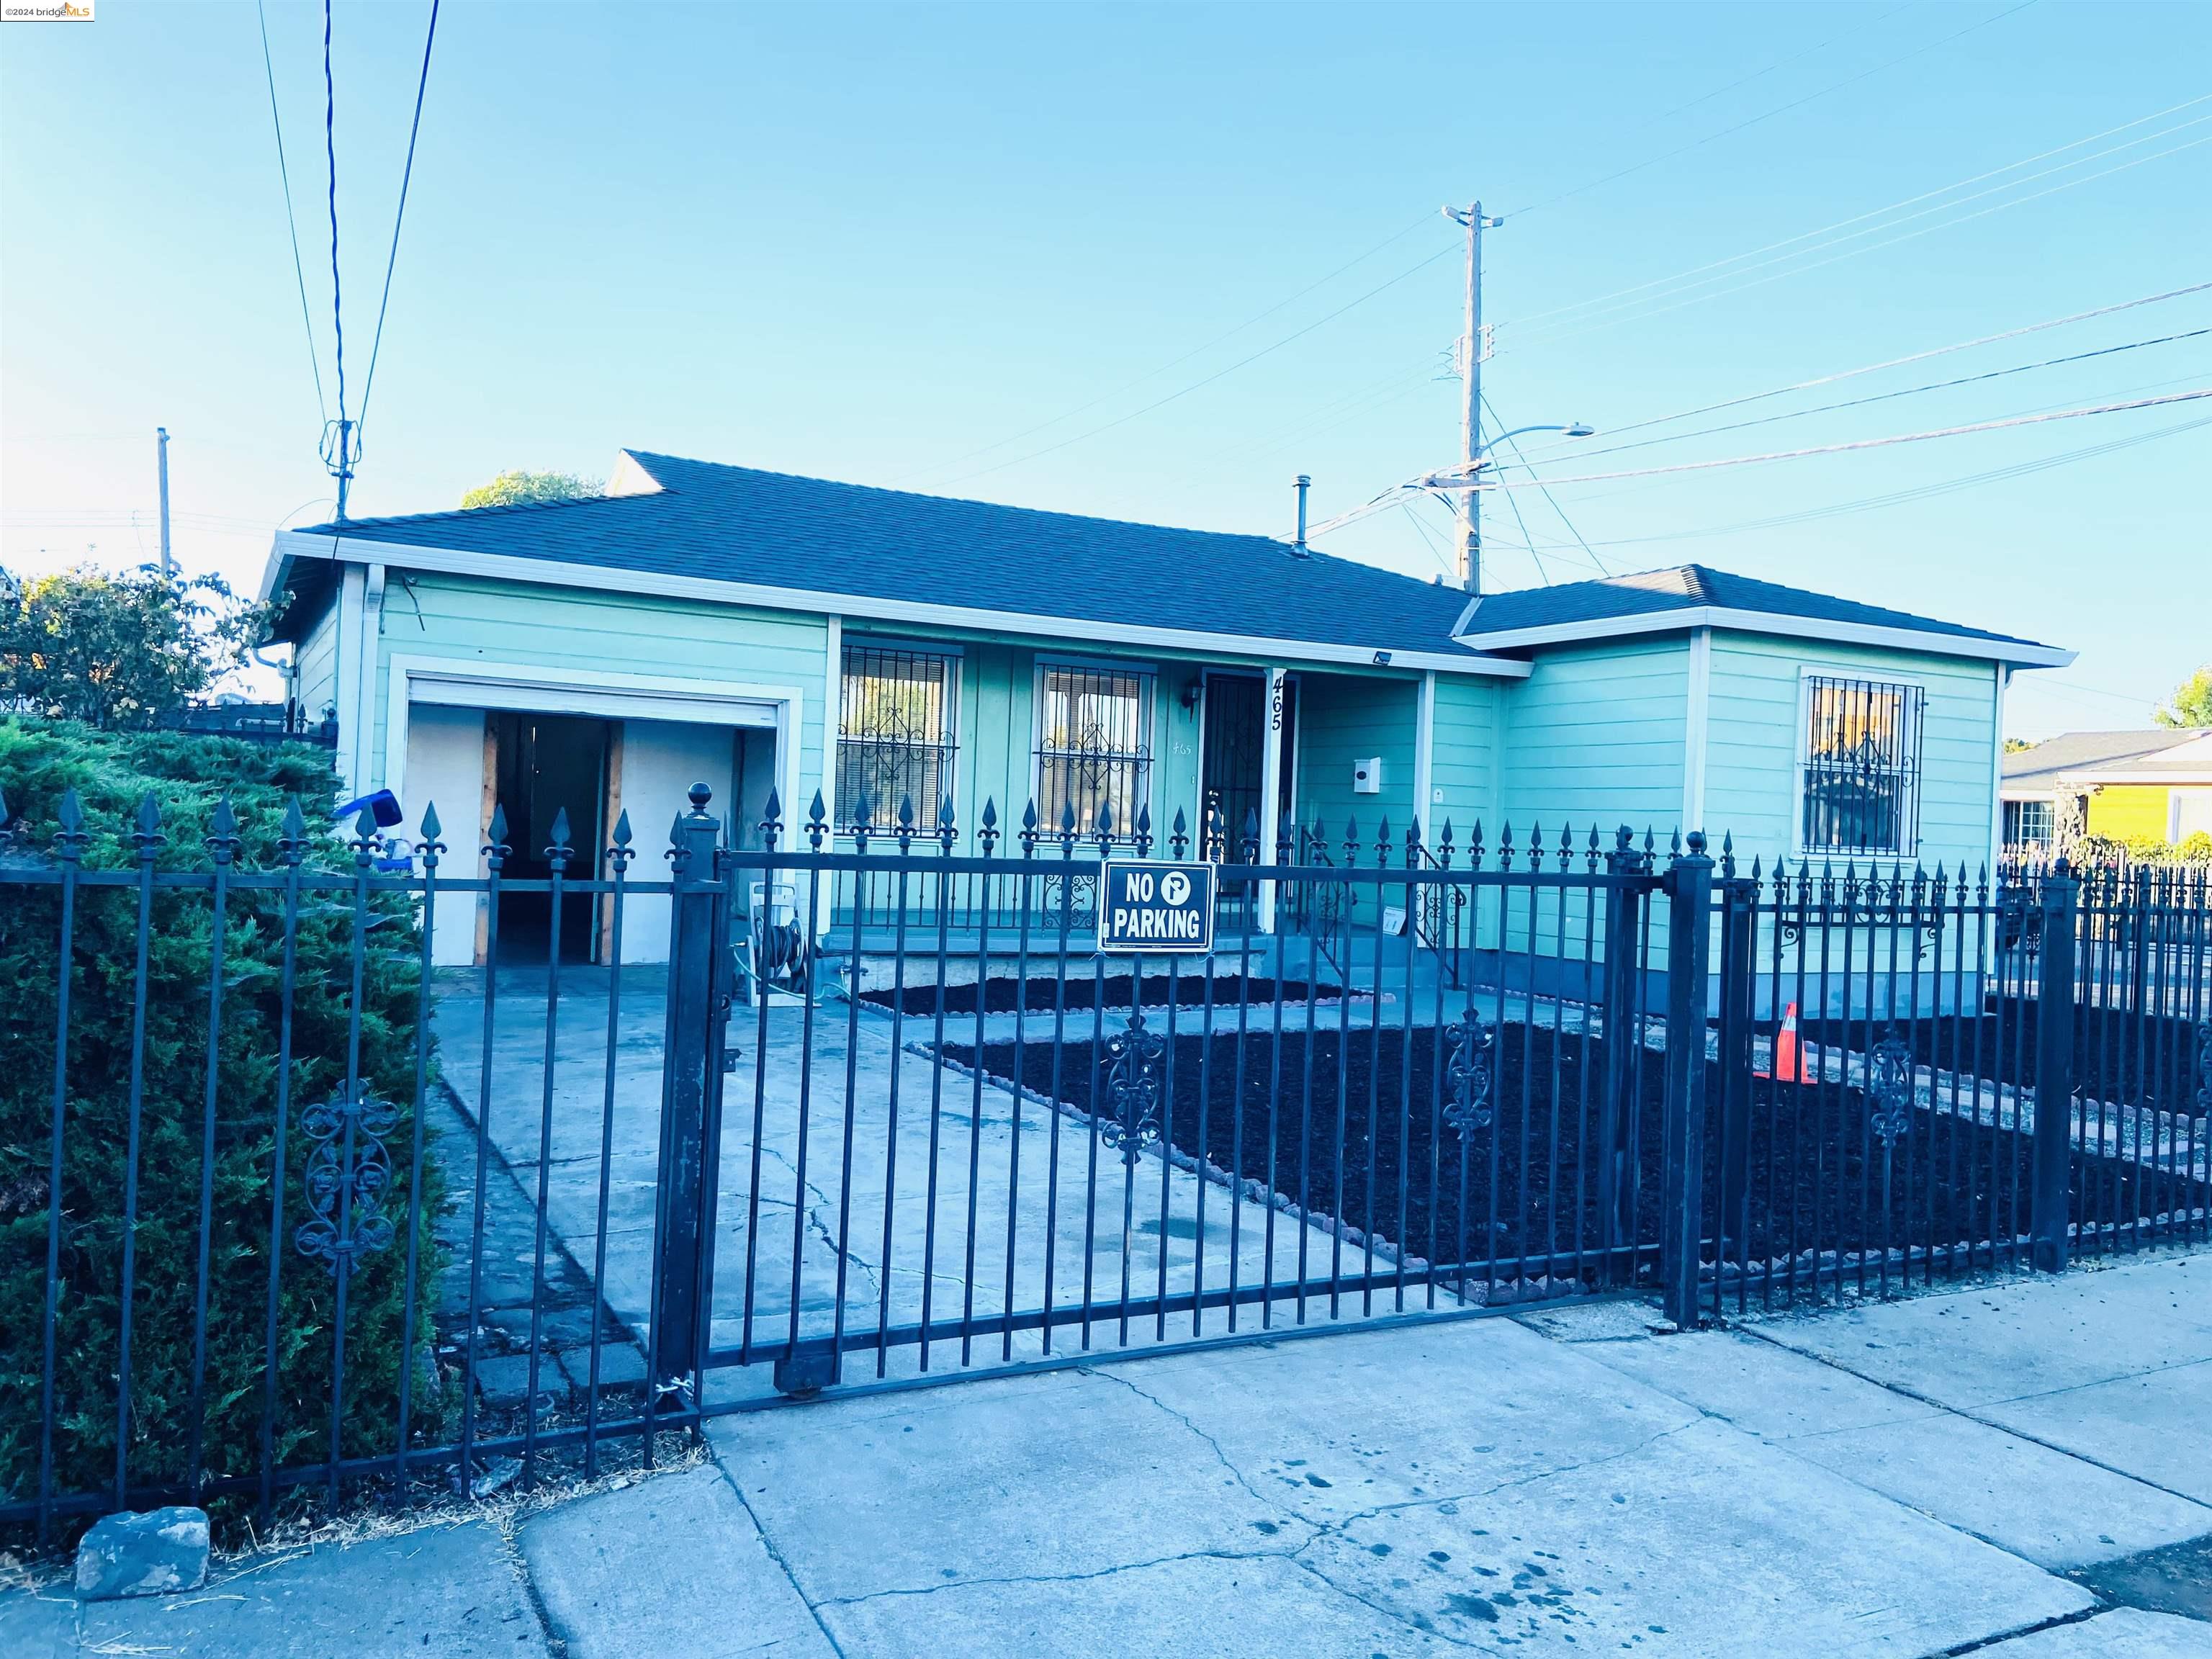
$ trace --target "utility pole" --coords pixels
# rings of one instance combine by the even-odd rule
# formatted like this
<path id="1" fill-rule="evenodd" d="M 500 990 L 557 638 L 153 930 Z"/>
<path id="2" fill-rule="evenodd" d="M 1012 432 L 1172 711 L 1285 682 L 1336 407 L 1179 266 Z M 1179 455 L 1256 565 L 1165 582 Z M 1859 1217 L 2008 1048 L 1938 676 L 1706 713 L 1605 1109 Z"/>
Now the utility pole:
<path id="1" fill-rule="evenodd" d="M 1486 353 L 1481 325 L 1481 235 L 1484 229 L 1502 226 L 1502 217 L 1486 216 L 1479 199 L 1465 209 L 1445 207 L 1444 215 L 1467 228 L 1465 333 L 1462 344 L 1462 370 L 1465 398 L 1462 422 L 1462 459 L 1467 471 L 1468 488 L 1464 489 L 1460 523 L 1460 568 L 1463 587 L 1471 593 L 1480 592 L 1480 493 L 1477 488 L 1477 465 L 1481 455 L 1480 425 L 1480 365 Z"/>
<path id="2" fill-rule="evenodd" d="M 342 523 L 346 520 L 348 499 L 356 453 L 355 447 L 356 422 L 342 418 L 335 423 L 337 447 L 334 460 L 326 453 L 326 461 L 336 481 L 336 521 Z"/>
<path id="3" fill-rule="evenodd" d="M 159 533 L 161 572 L 166 581 L 173 575 L 171 541 L 167 452 L 169 437 L 164 426 L 157 428 L 157 455 L 159 492 Z"/>

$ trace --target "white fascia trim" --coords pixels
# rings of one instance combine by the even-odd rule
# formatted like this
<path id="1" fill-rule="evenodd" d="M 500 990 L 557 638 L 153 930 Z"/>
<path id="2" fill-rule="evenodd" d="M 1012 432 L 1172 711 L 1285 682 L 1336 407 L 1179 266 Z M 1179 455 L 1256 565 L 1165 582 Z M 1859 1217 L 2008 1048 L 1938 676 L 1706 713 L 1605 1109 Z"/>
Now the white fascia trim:
<path id="1" fill-rule="evenodd" d="M 1377 650 L 1388 651 L 1390 667 L 1511 678 L 1527 678 L 1531 665 L 1515 659 L 1350 646 L 1124 624 L 692 577 L 545 560 L 279 532 L 264 588 L 288 559 L 378 561 L 399 568 L 532 584 L 592 589 L 978 629 L 1188 652 L 1372 667 Z"/>
<path id="2" fill-rule="evenodd" d="M 2192 787 L 2212 783 L 2212 769 L 2175 770 L 2153 775 L 2120 771 L 2087 771 L 2059 774 L 2051 787 L 2055 790 L 2081 787 L 2162 787 L 2171 786 Z"/>
<path id="3" fill-rule="evenodd" d="M 2015 644 L 1916 629 L 1852 624 L 1714 606 L 1698 606 L 1634 616 L 1487 633 L 1458 632 L 1454 636 L 1472 649 L 1488 652 L 1605 640 L 1618 636 L 1710 629 L 1877 647 L 1928 653 L 1990 659 L 2020 666 L 2067 666 L 2075 659 L 2075 652 L 2027 643 Z"/>

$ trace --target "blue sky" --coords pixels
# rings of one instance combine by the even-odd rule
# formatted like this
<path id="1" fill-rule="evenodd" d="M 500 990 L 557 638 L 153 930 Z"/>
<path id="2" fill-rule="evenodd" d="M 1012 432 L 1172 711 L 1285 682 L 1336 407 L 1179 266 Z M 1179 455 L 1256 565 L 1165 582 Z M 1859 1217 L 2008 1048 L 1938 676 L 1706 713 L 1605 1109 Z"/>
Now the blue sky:
<path id="1" fill-rule="evenodd" d="M 1478 195 L 1508 222 L 1489 237 L 1486 316 L 1499 325 L 1485 387 L 1505 425 L 1589 420 L 1601 435 L 1536 456 L 1551 477 L 1825 445 L 2212 387 L 2212 292 L 2170 300 L 1670 424 L 1653 418 L 2212 280 L 2212 8 L 1875 3 L 1867 5 L 1203 8 L 448 4 L 443 12 L 353 507 L 358 514 L 436 509 L 510 465 L 605 473 L 622 445 L 859 481 L 1206 527 L 1287 532 L 1295 472 L 1312 474 L 1317 520 L 1455 455 L 1460 257 L 1438 204 Z M 329 488 L 252 6 L 105 3 L 91 25 L 8 25 L 0 74 L 0 545 L 11 568 L 151 555 L 155 425 L 169 426 L 179 556 L 251 584 L 277 522 L 311 522 Z M 1692 560 L 2076 647 L 2075 669 L 2023 677 L 2010 710 L 2017 733 L 2131 724 L 2212 650 L 2212 434 L 2211 401 L 1795 461 L 1579 485 L 1486 503 L 1494 586 L 1613 570 Z M 340 3 L 335 20 L 337 183 L 349 406 L 359 411 L 428 6 Z M 267 16 L 325 404 L 335 404 L 319 8 L 271 3 Z M 1328 550 L 1425 576 L 1440 572 L 1446 514 L 1413 500 L 1327 538 Z"/>

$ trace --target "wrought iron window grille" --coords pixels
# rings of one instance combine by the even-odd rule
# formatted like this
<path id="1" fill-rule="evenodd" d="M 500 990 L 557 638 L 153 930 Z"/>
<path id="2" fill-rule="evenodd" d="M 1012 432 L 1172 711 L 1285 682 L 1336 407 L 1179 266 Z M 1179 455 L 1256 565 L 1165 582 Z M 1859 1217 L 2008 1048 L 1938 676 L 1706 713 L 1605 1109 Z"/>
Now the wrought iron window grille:
<path id="1" fill-rule="evenodd" d="M 1102 805 L 1111 812 L 1111 845 L 1127 842 L 1148 799 L 1153 751 L 1150 742 L 1156 677 L 1151 672 L 1044 665 L 1038 672 L 1037 805 L 1048 822 L 1072 806 L 1079 824 L 1097 823 Z"/>
<path id="2" fill-rule="evenodd" d="M 951 793 L 957 746 L 957 660 L 950 654 L 848 643 L 843 649 L 835 799 L 840 833 L 850 834 L 859 823 L 860 803 L 943 802 Z"/>
<path id="3" fill-rule="evenodd" d="M 1926 693 L 1920 686 L 1810 675 L 1806 681 L 1804 749 L 1799 779 L 1799 839 L 1802 852 L 1910 856 L 1917 850 L 1922 788 L 1922 761 Z"/>

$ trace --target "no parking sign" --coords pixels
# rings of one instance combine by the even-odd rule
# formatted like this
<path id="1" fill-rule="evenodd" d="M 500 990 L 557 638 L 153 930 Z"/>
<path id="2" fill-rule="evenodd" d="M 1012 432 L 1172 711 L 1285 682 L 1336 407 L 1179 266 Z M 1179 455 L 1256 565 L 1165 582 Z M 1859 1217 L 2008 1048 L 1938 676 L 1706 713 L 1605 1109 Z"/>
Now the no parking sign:
<path id="1" fill-rule="evenodd" d="M 1098 942 L 1101 952 L 1204 954 L 1212 949 L 1215 903 L 1215 869 L 1212 864 L 1108 860 L 1103 865 Z"/>

